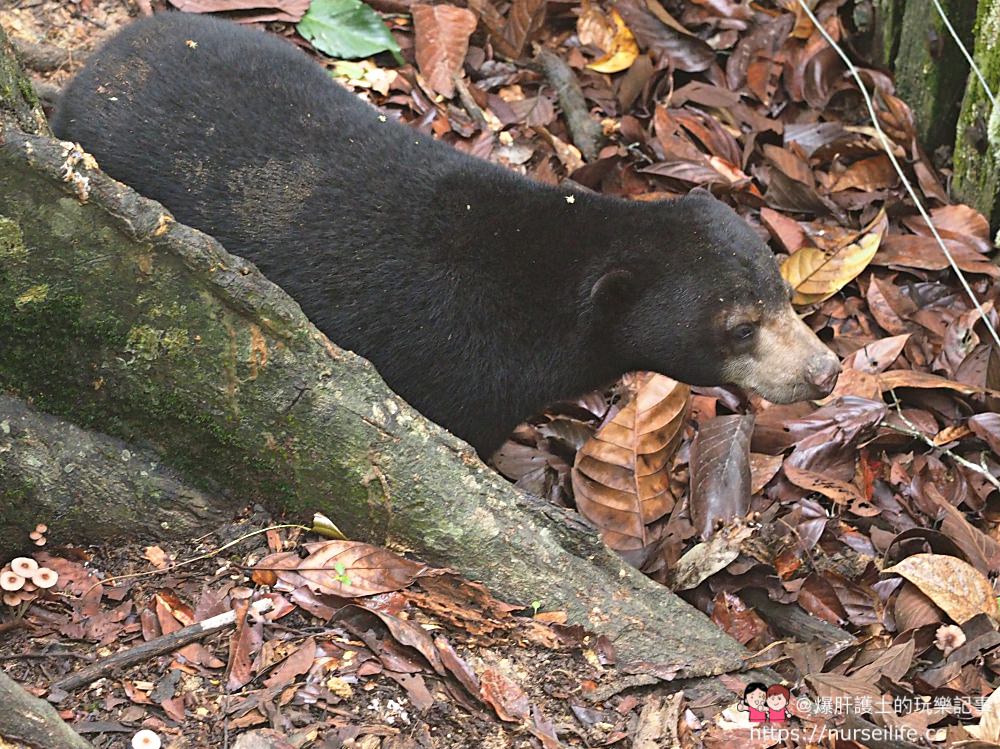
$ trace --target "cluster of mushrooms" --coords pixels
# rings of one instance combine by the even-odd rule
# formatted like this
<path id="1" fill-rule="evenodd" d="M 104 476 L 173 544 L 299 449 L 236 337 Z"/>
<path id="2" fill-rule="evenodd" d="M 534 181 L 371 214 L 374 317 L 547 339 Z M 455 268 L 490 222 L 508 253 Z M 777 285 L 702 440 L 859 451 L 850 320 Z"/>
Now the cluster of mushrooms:
<path id="1" fill-rule="evenodd" d="M 54 570 L 39 566 L 36 560 L 29 557 L 19 557 L 14 559 L 0 571 L 0 589 L 3 593 L 2 600 L 4 604 L 13 607 L 36 598 L 44 591 L 54 586 L 58 580 L 58 575 Z"/>

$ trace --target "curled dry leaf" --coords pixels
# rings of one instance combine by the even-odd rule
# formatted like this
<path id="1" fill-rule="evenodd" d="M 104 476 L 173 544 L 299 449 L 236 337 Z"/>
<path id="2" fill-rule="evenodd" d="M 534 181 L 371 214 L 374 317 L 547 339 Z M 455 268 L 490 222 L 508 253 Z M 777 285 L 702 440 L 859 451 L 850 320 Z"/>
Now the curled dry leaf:
<path id="1" fill-rule="evenodd" d="M 983 612 L 996 621 L 999 615 L 997 601 L 991 585 L 985 576 L 965 561 L 949 555 L 921 553 L 910 556 L 893 566 L 886 568 L 883 572 L 897 574 L 914 584 L 918 588 L 957 623 L 961 624 Z"/>
<path id="2" fill-rule="evenodd" d="M 350 604 L 341 608 L 337 613 L 335 619 L 363 639 L 371 647 L 366 632 L 377 632 L 381 629 L 379 622 L 384 626 L 385 632 L 395 640 L 398 644 L 412 649 L 421 655 L 435 672 L 442 676 L 447 675 L 447 670 L 442 660 L 441 654 L 426 630 L 415 622 L 393 616 L 387 613 L 355 604 Z M 373 648 L 373 652 L 379 653 L 378 648 Z"/>
<path id="3" fill-rule="evenodd" d="M 993 744 L 1000 743 L 1000 687 L 988 697 L 982 706 L 980 720 L 978 725 L 964 725 L 964 729 L 975 738 L 985 742 L 989 742 Z"/>
<path id="4" fill-rule="evenodd" d="M 415 36 L 415 51 L 418 68 L 429 84 L 437 92 L 449 99 L 454 93 L 456 76 L 460 74 L 469 45 L 469 38 L 477 27 L 477 16 L 470 10 L 449 5 L 427 5 L 419 4 L 411 7 Z"/>
<path id="5" fill-rule="evenodd" d="M 691 490 L 689 507 L 693 523 L 703 539 L 709 538 L 720 521 L 724 523 L 747 512 L 751 495 L 751 473 L 749 461 L 749 447 L 754 421 L 753 415 L 719 416 L 703 422 L 691 446 L 690 475 Z"/>
<path id="6" fill-rule="evenodd" d="M 710 540 L 698 544 L 693 547 L 680 558 L 674 567 L 671 588 L 676 591 L 690 589 L 696 587 L 702 582 L 727 566 L 739 556 L 742 543 L 752 535 L 752 529 L 743 519 L 737 519 L 714 535 Z"/>
<path id="7" fill-rule="evenodd" d="M 616 10 L 612 10 L 611 15 L 615 28 L 614 34 L 610 46 L 603 48 L 606 54 L 586 67 L 601 73 L 615 73 L 628 69 L 638 56 L 640 51 L 633 35 Z"/>
<path id="8" fill-rule="evenodd" d="M 715 52 L 704 40 L 667 25 L 649 10 L 643 0 L 619 0 L 615 7 L 641 45 L 652 52 L 661 63 L 668 62 L 674 68 L 689 72 L 697 72 L 708 69 L 715 62 Z"/>
<path id="9" fill-rule="evenodd" d="M 492 706 L 501 720 L 509 722 L 520 722 L 526 719 L 529 713 L 530 705 L 528 697 L 518 684 L 494 668 L 487 668 L 482 674 L 480 681 L 480 694 L 484 701 Z"/>
<path id="10" fill-rule="evenodd" d="M 347 597 L 368 596 L 402 589 L 408 586 L 417 578 L 428 572 L 426 565 L 408 560 L 384 549 L 360 542 L 332 540 L 305 545 L 310 555 L 303 559 L 293 552 L 283 552 L 265 557 L 255 566 L 254 579 L 262 584 L 268 584 L 272 574 L 294 588 L 305 584 L 317 592 Z"/>
<path id="11" fill-rule="evenodd" d="M 634 397 L 578 451 L 572 473 L 572 481 L 578 510 L 600 529 L 607 545 L 619 550 L 641 549 L 649 543 L 646 526 L 661 517 L 672 508 L 674 501 L 670 488 L 669 467 L 681 439 L 690 391 L 687 386 L 659 374 L 647 374 L 641 377 Z"/>
<path id="12" fill-rule="evenodd" d="M 831 251 L 824 251 L 812 246 L 804 246 L 786 259 L 781 267 L 781 274 L 794 289 L 793 303 L 799 305 L 815 304 L 828 298 L 839 291 L 862 272 L 874 258 L 887 228 L 887 220 L 883 209 L 865 230 L 860 238 Z"/>

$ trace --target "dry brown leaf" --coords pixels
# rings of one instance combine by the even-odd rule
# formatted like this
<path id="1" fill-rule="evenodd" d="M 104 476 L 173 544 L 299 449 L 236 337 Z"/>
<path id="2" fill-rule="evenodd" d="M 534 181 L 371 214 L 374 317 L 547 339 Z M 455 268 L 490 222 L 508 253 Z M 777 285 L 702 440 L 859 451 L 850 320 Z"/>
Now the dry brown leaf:
<path id="1" fill-rule="evenodd" d="M 455 86 L 455 77 L 459 75 L 469 46 L 469 38 L 477 27 L 477 16 L 469 10 L 449 5 L 429 5 L 417 4 L 411 10 L 414 24 L 416 61 L 420 72 L 435 91 L 449 99 L 454 94 Z"/>
<path id="2" fill-rule="evenodd" d="M 818 493 L 839 504 L 847 504 L 863 498 L 855 487 L 848 482 L 826 476 L 818 472 L 799 468 L 790 463 L 786 462 L 783 467 L 785 475 L 792 483 L 809 491 Z"/>
<path id="3" fill-rule="evenodd" d="M 754 423 L 754 415 L 717 416 L 702 423 L 691 446 L 689 511 L 694 525 L 703 540 L 709 538 L 718 524 L 746 515 L 751 498 L 751 474 L 749 462 L 749 445 Z"/>
<path id="4" fill-rule="evenodd" d="M 487 668 L 480 677 L 480 694 L 484 701 L 492 706 L 501 720 L 509 722 L 521 722 L 527 718 L 531 706 L 528 697 L 518 684 L 494 668 Z"/>
<path id="5" fill-rule="evenodd" d="M 857 161 L 840 174 L 830 189 L 834 192 L 850 189 L 856 189 L 868 192 L 887 188 L 896 182 L 897 176 L 890 160 L 884 153 L 875 156 Z"/>
<path id="6" fill-rule="evenodd" d="M 315 638 L 309 637 L 270 674 L 263 684 L 267 687 L 283 686 L 291 682 L 295 677 L 307 673 L 311 667 L 317 655 L 317 644 Z"/>
<path id="7" fill-rule="evenodd" d="M 784 459 L 784 455 L 770 455 L 762 453 L 750 453 L 749 459 L 751 474 L 751 495 L 755 495 L 761 492 L 781 468 Z"/>
<path id="8" fill-rule="evenodd" d="M 997 621 L 999 615 L 996 597 L 990 583 L 985 576 L 965 561 L 951 555 L 922 553 L 908 557 L 897 564 L 883 570 L 884 573 L 893 573 L 899 575 L 912 583 L 957 623 L 961 624 L 982 612 Z"/>
<path id="9" fill-rule="evenodd" d="M 183 12 L 191 13 L 242 12 L 240 19 L 243 23 L 251 22 L 260 23 L 268 21 L 299 22 L 309 8 L 311 0 L 170 0 L 170 4 Z"/>
<path id="10" fill-rule="evenodd" d="M 661 517 L 672 508 L 674 501 L 670 488 L 669 466 L 681 439 L 690 391 L 686 386 L 660 374 L 646 374 L 641 377 L 634 397 L 578 451 L 572 473 L 572 482 L 579 511 L 600 529 L 607 545 L 619 550 L 641 549 L 649 543 L 646 525 Z"/>
<path id="11" fill-rule="evenodd" d="M 1000 687 L 992 692 L 983 704 L 981 710 L 981 716 L 978 725 L 963 725 L 964 729 L 975 738 L 985 742 L 990 742 L 994 744 L 1000 743 Z"/>
<path id="12" fill-rule="evenodd" d="M 948 389 L 966 395 L 972 395 L 982 393 L 987 393 L 1000 396 L 1000 392 L 992 390 L 969 385 L 926 372 L 914 370 L 890 370 L 877 375 L 882 392 L 900 388 L 937 389 Z"/>
<path id="13" fill-rule="evenodd" d="M 804 246 L 785 260 L 781 267 L 781 274 L 794 288 L 793 303 L 799 305 L 815 304 L 832 296 L 853 280 L 867 267 L 877 252 L 887 225 L 884 209 L 857 241 L 848 243 L 832 251 L 824 251 L 812 246 Z"/>
<path id="14" fill-rule="evenodd" d="M 610 46 L 603 48 L 605 55 L 586 67 L 601 73 L 615 73 L 628 69 L 639 55 L 639 49 L 634 37 L 616 10 L 612 10 L 611 15 L 615 30 Z"/>
<path id="15" fill-rule="evenodd" d="M 305 585 L 317 592 L 346 597 L 366 596 L 398 590 L 406 587 L 429 570 L 426 566 L 406 559 L 384 549 L 360 542 L 333 540 L 308 544 L 304 547 L 311 553 L 303 559 L 294 552 L 283 552 L 267 556 L 257 564 L 253 572 L 255 581 L 265 584 L 272 574 L 287 584 L 289 590 Z"/>
<path id="16" fill-rule="evenodd" d="M 709 540 L 695 545 L 681 557 L 673 567 L 670 588 L 676 591 L 694 588 L 706 579 L 727 566 L 739 556 L 743 542 L 752 535 L 753 530 L 744 519 L 738 518 L 732 523 L 724 527 Z"/>

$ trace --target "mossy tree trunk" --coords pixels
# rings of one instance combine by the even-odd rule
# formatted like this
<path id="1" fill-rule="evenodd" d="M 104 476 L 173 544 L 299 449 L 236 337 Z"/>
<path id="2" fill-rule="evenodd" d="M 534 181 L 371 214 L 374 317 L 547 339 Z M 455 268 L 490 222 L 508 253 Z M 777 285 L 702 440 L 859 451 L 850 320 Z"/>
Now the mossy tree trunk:
<path id="1" fill-rule="evenodd" d="M 910 106 L 914 114 L 921 144 L 929 151 L 954 142 L 955 128 L 969 71 L 966 59 L 950 34 L 931 0 L 903 3 L 893 64 L 899 96 Z M 940 0 L 942 8 L 967 48 L 972 46 L 972 31 L 976 16 L 976 0 Z"/>
<path id="2" fill-rule="evenodd" d="M 975 207 L 988 217 L 994 230 L 1000 227 L 1000 111 L 993 107 L 988 94 L 975 75 L 969 74 L 957 128 L 954 161 L 954 189 L 957 196 Z M 1000 90 L 1000 0 L 980 0 L 974 33 L 974 57 L 994 95 Z"/>
<path id="3" fill-rule="evenodd" d="M 693 608 L 622 563 L 576 516 L 522 494 L 481 463 L 469 447 L 418 414 L 387 388 L 369 362 L 336 347 L 307 321 L 296 304 L 247 262 L 230 254 L 209 237 L 173 221 L 163 208 L 103 175 L 87 155 L 47 137 L 24 133 L 9 91 L 0 98 L 0 388 L 87 432 L 92 445 L 124 439 L 138 455 L 155 455 L 212 498 L 259 502 L 302 520 L 321 510 L 351 537 L 410 551 L 429 563 L 453 567 L 511 602 L 537 601 L 615 642 L 621 662 L 647 661 L 684 676 L 703 676 L 741 668 L 745 651 Z M 46 492 L 44 484 L 0 492 L 0 554 L 39 520 L 60 540 L 73 539 L 72 507 L 54 516 L 34 517 L 23 506 L 24 492 Z M 144 501 L 156 502 L 156 492 L 146 492 Z"/>

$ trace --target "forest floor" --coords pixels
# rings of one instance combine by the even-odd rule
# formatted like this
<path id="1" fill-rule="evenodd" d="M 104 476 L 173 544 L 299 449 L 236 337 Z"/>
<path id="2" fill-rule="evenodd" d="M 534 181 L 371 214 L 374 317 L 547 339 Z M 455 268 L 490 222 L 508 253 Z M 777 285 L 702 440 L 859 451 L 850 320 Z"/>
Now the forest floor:
<path id="1" fill-rule="evenodd" d="M 924 154 L 907 105 L 895 96 L 891 76 L 864 63 L 869 33 L 839 0 L 816 4 L 823 26 L 849 48 L 874 96 L 881 128 L 980 303 L 972 304 L 901 184 L 851 78 L 796 2 L 668 2 L 621 0 L 614 7 L 564 0 L 515 0 L 489 11 L 478 1 L 479 31 L 463 7 L 429 17 L 401 0 L 373 1 L 399 44 L 405 66 L 383 53 L 360 63 L 321 59 L 332 75 L 390 114 L 471 153 L 551 184 L 567 178 L 590 189 L 640 200 L 673 197 L 700 185 L 732 204 L 774 248 L 803 317 L 843 360 L 845 370 L 833 395 L 821 402 L 776 406 L 728 388 L 694 388 L 664 434 L 666 497 L 637 531 L 610 508 L 611 469 L 590 463 L 584 483 L 579 459 L 610 422 L 636 424 L 635 401 L 664 410 L 682 385 L 648 374 L 627 377 L 610 390 L 554 407 L 521 427 L 492 461 L 498 470 L 527 490 L 582 512 L 631 563 L 678 592 L 783 677 L 792 694 L 786 732 L 753 730 L 736 703 L 706 703 L 668 683 L 622 675 L 609 645 L 561 623 L 560 612 L 528 601 L 507 607 L 476 586 L 381 550 L 317 537 L 250 510 L 231 526 L 181 546 L 145 542 L 90 549 L 55 548 L 34 557 L 60 575 L 57 591 L 8 609 L 25 615 L 0 638 L 0 663 L 13 678 L 56 703 L 65 718 L 99 747 L 127 747 L 136 729 L 150 728 L 170 747 L 590 747 L 951 746 L 964 739 L 1000 743 L 1000 632 L 994 581 L 1000 569 L 1000 399 L 1000 363 L 987 326 L 996 326 L 997 269 L 988 221 L 950 198 L 948 153 Z M 0 24 L 17 40 L 42 47 L 58 63 L 35 65 L 37 81 L 62 87 L 96 43 L 142 10 L 128 0 L 9 0 L 0 10 Z M 122 669 L 66 694 L 53 685 L 74 669 L 264 595 L 275 608 L 176 652 Z M 596 132 L 571 132 L 558 91 L 530 60 L 534 43 L 557 54 L 580 84 Z M 269 22 L 268 29 L 309 50 L 290 22 Z M 273 0 L 266 9 L 302 14 L 300 0 Z M 699 542 L 711 536 L 716 564 L 698 561 Z M 188 6 L 220 8 L 224 0 L 186 0 Z M 738 694 L 747 685 L 734 675 L 721 680 Z M 736 465 L 722 483 L 710 466 Z"/>

